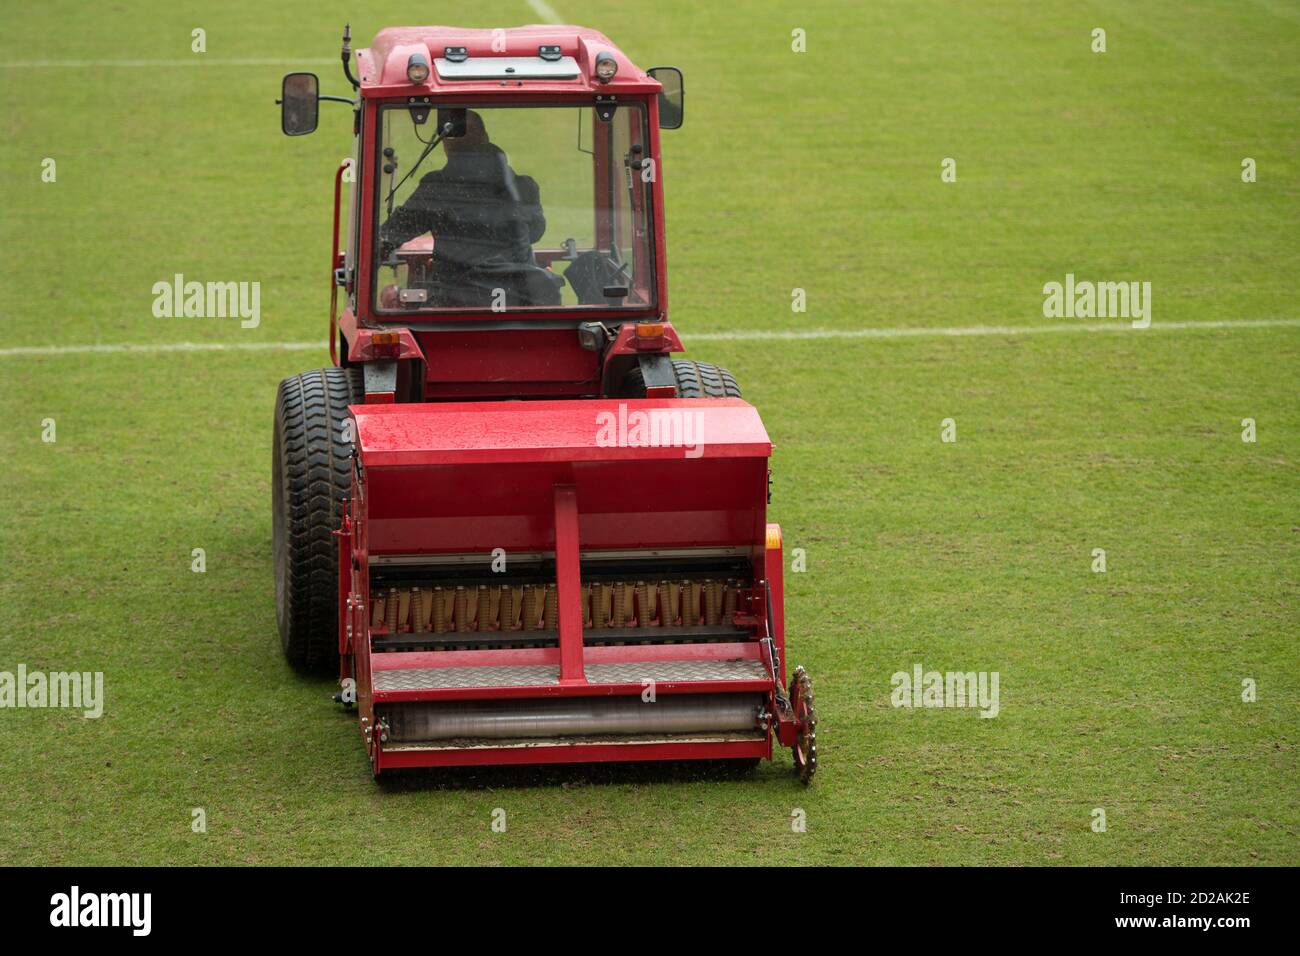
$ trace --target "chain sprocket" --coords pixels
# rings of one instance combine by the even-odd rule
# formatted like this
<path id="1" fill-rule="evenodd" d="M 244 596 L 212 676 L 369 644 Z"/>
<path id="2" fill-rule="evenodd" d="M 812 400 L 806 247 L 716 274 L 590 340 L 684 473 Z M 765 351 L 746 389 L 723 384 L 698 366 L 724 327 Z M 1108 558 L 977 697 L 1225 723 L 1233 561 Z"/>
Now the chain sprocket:
<path id="1" fill-rule="evenodd" d="M 811 679 L 803 667 L 797 666 L 791 679 L 789 693 L 794 718 L 799 726 L 793 750 L 794 768 L 801 782 L 809 784 L 817 769 L 816 724 L 815 701 Z"/>

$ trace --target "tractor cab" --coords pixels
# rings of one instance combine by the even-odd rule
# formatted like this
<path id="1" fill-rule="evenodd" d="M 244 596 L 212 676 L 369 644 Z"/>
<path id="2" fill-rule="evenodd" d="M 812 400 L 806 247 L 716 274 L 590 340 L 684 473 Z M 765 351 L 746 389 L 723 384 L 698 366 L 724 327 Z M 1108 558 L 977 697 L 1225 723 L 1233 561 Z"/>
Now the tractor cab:
<path id="1" fill-rule="evenodd" d="M 660 130 L 683 123 L 683 89 L 680 71 L 670 67 L 641 71 L 604 35 L 581 27 L 530 26 L 506 30 L 459 30 L 439 26 L 384 29 L 353 60 L 346 34 L 342 61 L 354 98 L 323 96 L 315 74 L 290 73 L 282 87 L 282 131 L 293 136 L 315 130 L 321 101 L 339 100 L 354 107 L 355 153 L 335 176 L 335 222 L 344 224 L 345 249 L 335 248 L 331 274 L 336 285 L 331 340 L 337 362 L 345 366 L 389 358 L 397 361 L 391 389 L 377 392 L 417 401 L 453 397 L 586 397 L 619 392 L 640 363 L 636 354 L 681 351 L 667 318 Z M 484 334 L 461 336 L 450 353 L 438 332 L 467 325 Z M 354 182 L 345 212 L 341 184 L 348 165 Z M 619 345 L 619 336 L 640 322 L 643 334 Z"/>
<path id="2" fill-rule="evenodd" d="M 657 307 L 653 208 L 654 163 L 649 154 L 646 105 L 630 103 L 597 111 L 592 105 L 488 103 L 435 109 L 394 103 L 378 108 L 378 188 L 371 197 L 375 210 L 373 311 L 379 317 L 445 313 L 457 310 L 615 310 L 649 314 Z"/>

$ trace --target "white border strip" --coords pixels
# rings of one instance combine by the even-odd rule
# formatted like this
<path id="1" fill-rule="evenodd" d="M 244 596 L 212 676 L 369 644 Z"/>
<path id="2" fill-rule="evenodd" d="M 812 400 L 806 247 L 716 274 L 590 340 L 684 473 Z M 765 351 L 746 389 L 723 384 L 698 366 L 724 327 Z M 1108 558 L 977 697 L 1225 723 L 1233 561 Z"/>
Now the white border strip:
<path id="1" fill-rule="evenodd" d="M 763 330 L 685 334 L 685 341 L 856 339 L 877 339 L 984 336 L 1013 336 L 1035 334 L 1066 333 L 1129 332 L 1137 334 L 1154 330 L 1178 330 L 1286 327 L 1300 326 L 1300 317 L 1256 320 L 1214 320 L 1198 322 L 1175 322 L 1153 323 L 1145 329 L 1134 329 L 1130 322 L 1114 323 L 1083 323 L 1028 326 L 1000 326 L 872 328 L 839 330 Z"/>
<path id="2" fill-rule="evenodd" d="M 794 341 L 837 339 L 884 339 L 1004 336 L 1062 333 L 1094 333 L 1103 332 L 1139 334 L 1157 330 L 1170 331 L 1254 328 L 1300 327 L 1300 318 L 1153 323 L 1148 329 L 1133 329 L 1129 323 L 1086 323 L 1033 326 L 983 326 L 923 328 L 913 327 L 891 328 L 784 330 L 757 330 L 722 332 L 685 333 L 685 341 Z M 36 346 L 23 346 L 0 349 L 0 357 L 138 353 L 142 354 L 235 351 L 280 351 L 327 350 L 325 341 L 287 342 L 222 342 L 130 343 Z"/>

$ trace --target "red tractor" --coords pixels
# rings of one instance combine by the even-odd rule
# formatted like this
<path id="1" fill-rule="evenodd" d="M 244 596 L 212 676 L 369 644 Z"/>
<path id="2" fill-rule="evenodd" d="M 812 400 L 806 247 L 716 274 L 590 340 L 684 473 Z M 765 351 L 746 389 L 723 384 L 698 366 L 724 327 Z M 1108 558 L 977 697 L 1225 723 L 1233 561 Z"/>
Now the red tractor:
<path id="1" fill-rule="evenodd" d="M 672 358 L 684 345 L 668 320 L 661 131 L 683 123 L 683 78 L 673 67 L 642 71 L 602 34 L 572 25 L 509 29 L 385 28 L 353 60 L 345 30 L 342 60 L 352 97 L 322 96 L 315 74 L 289 73 L 282 88 L 282 130 L 290 136 L 313 132 L 323 99 L 352 107 L 355 152 L 335 173 L 329 367 L 284 379 L 276 403 L 273 468 L 274 561 L 278 627 L 287 661 L 302 671 L 338 673 L 341 703 L 355 705 L 374 774 L 402 767 L 681 759 L 770 760 L 774 739 L 793 749 L 795 769 L 806 783 L 816 770 L 815 714 L 810 678 L 798 667 L 786 684 L 781 531 L 767 520 L 770 443 L 761 420 L 725 368 Z M 343 182 L 350 182 L 345 218 L 340 203 Z"/>

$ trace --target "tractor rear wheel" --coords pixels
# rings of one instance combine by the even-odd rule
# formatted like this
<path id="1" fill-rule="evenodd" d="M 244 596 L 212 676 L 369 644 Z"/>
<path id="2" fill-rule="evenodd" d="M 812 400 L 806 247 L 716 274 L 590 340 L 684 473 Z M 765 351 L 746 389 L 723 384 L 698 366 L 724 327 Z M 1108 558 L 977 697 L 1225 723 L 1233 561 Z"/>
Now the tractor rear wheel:
<path id="1" fill-rule="evenodd" d="M 348 405 L 362 401 L 364 392 L 359 370 L 330 368 L 294 375 L 281 381 L 276 402 L 272 469 L 273 551 L 278 629 L 285 658 L 298 671 L 312 673 L 338 671 L 338 593 L 337 540 L 333 533 L 341 524 L 342 500 L 350 493 L 353 443 L 346 428 Z"/>
<path id="2" fill-rule="evenodd" d="M 679 398 L 704 398 L 741 397 L 740 389 L 735 379 L 727 369 L 716 365 L 685 360 L 671 360 Z M 631 398 L 644 397 L 646 389 L 641 368 L 637 367 L 630 371 L 624 381 L 623 395 Z"/>

